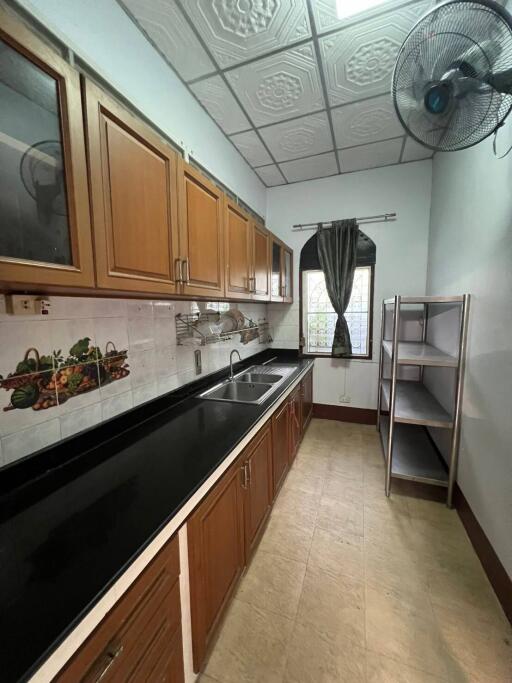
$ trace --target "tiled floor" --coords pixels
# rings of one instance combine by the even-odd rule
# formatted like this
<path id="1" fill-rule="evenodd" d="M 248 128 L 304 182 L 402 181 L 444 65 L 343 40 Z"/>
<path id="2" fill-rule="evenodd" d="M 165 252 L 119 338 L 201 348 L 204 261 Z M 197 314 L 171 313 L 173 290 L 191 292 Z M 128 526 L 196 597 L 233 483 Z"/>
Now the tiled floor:
<path id="1" fill-rule="evenodd" d="M 267 530 L 234 599 L 200 683 L 512 683 L 512 633 L 456 513 L 442 504 L 395 495 L 386 500 L 383 491 L 383 465 L 379 441 L 374 427 L 319 420 L 312 421 L 294 465 L 275 504 Z"/>

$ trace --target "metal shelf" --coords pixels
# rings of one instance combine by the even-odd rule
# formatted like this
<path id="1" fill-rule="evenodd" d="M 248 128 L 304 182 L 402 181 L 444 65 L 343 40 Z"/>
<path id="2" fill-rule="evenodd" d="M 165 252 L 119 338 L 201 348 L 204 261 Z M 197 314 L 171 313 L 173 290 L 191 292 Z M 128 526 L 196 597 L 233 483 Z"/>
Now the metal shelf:
<path id="1" fill-rule="evenodd" d="M 468 294 L 460 296 L 427 297 L 404 297 L 400 295 L 382 301 L 381 342 L 377 414 L 377 427 L 380 432 L 386 466 L 385 493 L 390 496 L 392 478 L 400 478 L 447 487 L 447 505 L 451 508 L 456 477 L 460 436 L 460 424 L 469 306 Z M 425 367 L 445 368 L 455 380 L 455 391 L 452 406 L 447 411 L 423 384 Z M 398 340 L 401 328 L 402 303 L 417 305 L 422 329 L 421 341 Z M 428 432 L 428 428 L 441 428 L 450 430 L 450 450 L 447 468 Z M 446 304 L 459 310 L 458 322 L 442 317 L 437 320 L 433 336 L 429 329 L 429 320 L 441 310 L 437 304 Z M 442 333 L 443 340 L 451 337 L 457 346 L 456 356 L 446 353 L 429 342 Z M 398 380 L 399 366 L 418 366 L 420 381 Z M 385 339 L 385 332 L 392 321 L 392 340 Z M 390 378 L 385 380 L 384 369 L 388 373 L 390 365 Z M 447 325 L 454 326 L 449 329 L 439 329 Z M 407 326 L 402 334 L 407 335 Z"/>
<path id="2" fill-rule="evenodd" d="M 419 425 L 401 424 L 396 424 L 394 428 L 394 437 L 391 476 L 397 478 L 446 487 L 448 486 L 449 477 L 447 467 L 438 454 L 425 428 Z M 383 416 L 381 423 L 381 437 L 385 453 L 389 432 L 389 418 Z"/>
<path id="3" fill-rule="evenodd" d="M 464 295 L 460 296 L 435 296 L 405 297 L 401 297 L 400 304 L 443 304 L 464 303 Z M 383 301 L 385 305 L 395 305 L 395 298 L 390 298 Z"/>
<path id="4" fill-rule="evenodd" d="M 398 344 L 398 364 L 403 365 L 435 366 L 440 367 L 458 367 L 458 358 L 446 353 L 427 343 L 419 342 L 412 342 L 400 341 Z M 393 348 L 393 342 L 388 340 L 383 340 L 382 345 L 386 353 L 391 359 Z"/>
<path id="5" fill-rule="evenodd" d="M 450 415 L 429 391 L 422 382 L 397 380 L 396 385 L 395 422 L 452 429 L 453 421 Z M 382 388 L 387 410 L 389 407 L 391 384 L 390 379 L 383 379 Z"/>

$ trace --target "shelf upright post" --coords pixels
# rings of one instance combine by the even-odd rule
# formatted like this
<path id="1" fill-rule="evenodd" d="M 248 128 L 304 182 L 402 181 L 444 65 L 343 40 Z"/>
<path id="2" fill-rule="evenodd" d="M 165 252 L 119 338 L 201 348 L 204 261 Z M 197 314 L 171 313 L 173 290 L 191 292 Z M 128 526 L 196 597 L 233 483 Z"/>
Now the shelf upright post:
<path id="1" fill-rule="evenodd" d="M 377 409 L 377 431 L 380 432 L 381 413 L 382 403 L 382 384 L 383 376 L 384 354 L 383 343 L 385 336 L 385 328 L 386 322 L 385 318 L 386 314 L 386 305 L 383 299 L 382 305 L 381 318 L 380 352 L 379 365 L 378 396 Z"/>
<path id="2" fill-rule="evenodd" d="M 397 295 L 394 299 L 393 328 L 393 342 L 391 364 L 391 377 L 390 388 L 389 411 L 389 426 L 386 465 L 386 475 L 385 492 L 387 497 L 390 497 L 392 466 L 392 458 L 394 427 L 396 389 L 398 362 L 398 352 L 399 336 L 401 296 Z"/>
<path id="3" fill-rule="evenodd" d="M 462 407 L 462 401 L 467 341 L 469 311 L 470 295 L 464 294 L 460 320 L 459 346 L 454 413 L 451 447 L 447 499 L 447 506 L 451 509 L 453 501 L 453 492 L 457 471 L 460 440 L 460 427 Z"/>
<path id="4" fill-rule="evenodd" d="M 426 344 L 428 324 L 429 308 L 429 304 L 424 302 L 423 309 L 423 319 L 422 338 L 422 342 Z M 424 376 L 424 367 L 422 364 L 420 367 L 420 381 L 423 382 Z"/>

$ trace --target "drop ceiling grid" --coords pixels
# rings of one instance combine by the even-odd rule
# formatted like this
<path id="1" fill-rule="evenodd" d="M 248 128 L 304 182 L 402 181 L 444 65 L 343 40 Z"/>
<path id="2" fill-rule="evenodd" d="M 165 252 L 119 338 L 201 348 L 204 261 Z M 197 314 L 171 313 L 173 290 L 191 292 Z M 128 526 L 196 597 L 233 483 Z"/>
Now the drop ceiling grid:
<path id="1" fill-rule="evenodd" d="M 270 0 L 263 2 L 248 0 L 243 6 L 232 0 L 118 0 L 133 21 L 187 86 L 192 94 L 257 173 L 267 187 L 343 173 L 429 158 L 432 154 L 406 136 L 396 116 L 390 94 L 392 72 L 396 55 L 406 35 L 421 15 L 436 4 L 436 0 L 391 0 L 350 18 L 339 21 L 336 14 L 336 0 Z"/>

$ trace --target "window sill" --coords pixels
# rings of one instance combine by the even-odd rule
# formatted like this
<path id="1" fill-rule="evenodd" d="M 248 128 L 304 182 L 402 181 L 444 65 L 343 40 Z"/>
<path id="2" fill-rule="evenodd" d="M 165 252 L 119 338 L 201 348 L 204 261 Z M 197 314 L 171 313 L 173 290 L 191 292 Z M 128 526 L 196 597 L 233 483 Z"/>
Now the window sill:
<path id="1" fill-rule="evenodd" d="M 353 360 L 372 361 L 373 359 L 372 354 L 364 355 L 337 356 L 331 355 L 333 354 L 323 353 L 311 353 L 303 352 L 299 355 L 304 358 L 321 358 L 345 360 Z"/>

